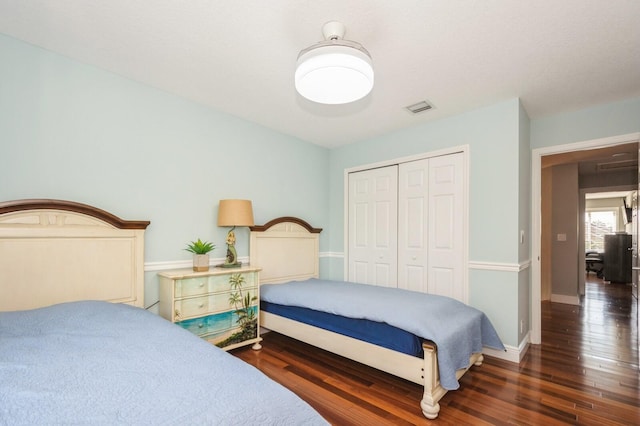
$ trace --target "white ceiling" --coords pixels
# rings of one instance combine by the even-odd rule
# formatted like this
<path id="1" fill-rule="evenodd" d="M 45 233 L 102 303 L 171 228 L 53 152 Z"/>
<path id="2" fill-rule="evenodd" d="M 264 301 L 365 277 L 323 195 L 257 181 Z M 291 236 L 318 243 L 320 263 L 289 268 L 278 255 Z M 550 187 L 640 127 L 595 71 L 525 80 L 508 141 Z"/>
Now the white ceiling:
<path id="1" fill-rule="evenodd" d="M 640 96 L 640 0 L 422 0 L 374 1 L 324 0 L 320 1 L 266 0 L 244 1 L 201 0 L 0 0 L 0 32 L 86 63 L 323 146 L 334 147 L 510 99 L 519 96 L 531 119 L 599 104 Z M 339 20 L 348 28 L 345 38 L 359 42 L 372 54 L 375 72 L 375 87 L 369 96 L 351 105 L 331 106 L 315 104 L 300 97 L 294 90 L 293 77 L 298 51 L 322 40 L 321 25 L 330 20 Z M 409 114 L 404 107 L 426 99 L 436 108 L 416 115 Z"/>

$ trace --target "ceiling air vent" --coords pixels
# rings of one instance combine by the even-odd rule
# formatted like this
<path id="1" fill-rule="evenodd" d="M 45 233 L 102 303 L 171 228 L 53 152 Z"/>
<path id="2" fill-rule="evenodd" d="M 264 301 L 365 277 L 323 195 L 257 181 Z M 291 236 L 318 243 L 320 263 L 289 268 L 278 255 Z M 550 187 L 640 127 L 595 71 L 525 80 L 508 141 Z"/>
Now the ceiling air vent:
<path id="1" fill-rule="evenodd" d="M 415 104 L 406 107 L 407 110 L 415 114 L 432 109 L 434 107 L 426 101 L 422 101 Z"/>
<path id="2" fill-rule="evenodd" d="M 597 163 L 597 171 L 612 171 L 634 169 L 638 168 L 638 164 L 636 160 L 624 160 L 622 161 L 611 162 L 603 163 Z"/>

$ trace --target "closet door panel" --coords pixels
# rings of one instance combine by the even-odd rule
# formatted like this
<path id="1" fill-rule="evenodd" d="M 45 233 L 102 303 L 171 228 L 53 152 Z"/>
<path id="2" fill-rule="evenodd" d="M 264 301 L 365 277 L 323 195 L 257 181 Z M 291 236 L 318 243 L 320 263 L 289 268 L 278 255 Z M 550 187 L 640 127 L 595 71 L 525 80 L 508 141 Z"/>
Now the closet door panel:
<path id="1" fill-rule="evenodd" d="M 390 166 L 382 168 L 363 171 L 349 174 L 349 254 L 349 280 L 362 283 L 393 287 L 397 285 L 397 166 Z"/>
<path id="2" fill-rule="evenodd" d="M 427 268 L 428 262 L 427 253 L 429 194 L 429 159 L 425 159 L 399 164 L 399 188 L 398 193 L 399 201 L 398 206 L 399 210 L 398 233 L 398 287 L 419 292 L 427 292 Z"/>
<path id="3" fill-rule="evenodd" d="M 430 286 L 430 294 L 444 295 L 450 297 L 452 297 L 453 292 L 451 291 L 455 284 L 455 271 L 451 268 L 441 268 L 435 267 L 430 270 L 431 275 Z"/>
<path id="4" fill-rule="evenodd" d="M 403 269 L 404 269 L 404 280 L 403 286 L 397 286 L 400 288 L 406 288 L 404 289 L 420 292 L 426 292 L 426 281 L 424 277 L 426 277 L 426 268 L 420 265 L 405 265 Z"/>
<path id="5" fill-rule="evenodd" d="M 429 158 L 429 188 L 430 200 L 428 216 L 428 246 L 427 255 L 429 260 L 428 273 L 428 293 L 451 297 L 466 302 L 466 293 L 464 287 L 464 255 L 463 214 L 465 207 L 463 198 L 464 190 L 463 153 Z"/>
<path id="6" fill-rule="evenodd" d="M 350 271 L 350 276 L 349 280 L 355 282 L 364 283 L 368 282 L 369 278 L 368 269 L 368 263 L 366 262 L 355 261 L 351 264 Z"/>
<path id="7" fill-rule="evenodd" d="M 395 287 L 387 283 L 396 282 L 395 276 L 391 277 L 391 271 L 388 263 L 375 262 L 373 268 L 374 266 L 374 274 L 373 279 L 367 283 L 373 284 L 378 286 Z"/>
<path id="8" fill-rule="evenodd" d="M 368 234 L 369 224 L 368 225 L 369 217 L 368 205 L 364 202 L 357 202 L 353 204 L 355 220 L 353 226 L 353 236 L 354 234 L 353 243 L 355 249 L 366 249 L 369 243 L 369 232 Z"/>

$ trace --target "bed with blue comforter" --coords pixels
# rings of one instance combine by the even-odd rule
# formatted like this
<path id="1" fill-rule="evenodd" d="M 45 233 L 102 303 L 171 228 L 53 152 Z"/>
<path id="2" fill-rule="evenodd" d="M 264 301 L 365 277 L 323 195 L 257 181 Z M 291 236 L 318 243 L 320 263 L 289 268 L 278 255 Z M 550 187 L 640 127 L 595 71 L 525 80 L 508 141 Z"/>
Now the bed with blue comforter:
<path id="1" fill-rule="evenodd" d="M 251 366 L 171 323 L 142 309 L 126 305 L 92 301 L 84 301 L 61 304 L 27 311 L 0 312 L 0 425 L 90 424 L 95 425 L 127 424 L 172 425 L 178 424 L 217 425 L 315 425 L 328 424 L 307 403 Z"/>
<path id="2" fill-rule="evenodd" d="M 265 327 L 425 386 L 420 404 L 423 414 L 430 419 L 436 418 L 440 409 L 439 401 L 448 391 L 460 388 L 459 379 L 472 365 L 481 365 L 483 347 L 501 350 L 505 349 L 496 331 L 488 318 L 483 312 L 451 298 L 399 289 L 347 282 L 313 279 L 261 285 L 261 324 Z"/>
<path id="3" fill-rule="evenodd" d="M 373 327 L 377 324 L 378 335 L 382 335 L 384 327 L 391 327 L 399 330 L 399 339 L 404 337 L 406 333 L 434 342 L 438 348 L 439 375 L 442 386 L 449 391 L 459 388 L 456 371 L 467 366 L 471 355 L 482 351 L 483 346 L 501 350 L 505 349 L 496 331 L 484 313 L 452 298 L 400 289 L 347 282 L 316 279 L 312 278 L 304 281 L 279 284 L 269 284 L 261 286 L 261 301 L 281 306 L 305 308 L 318 313 L 323 313 L 351 320 L 362 321 L 362 328 Z M 394 335 L 391 330 L 388 344 L 393 344 Z M 317 325 L 326 329 L 318 320 Z M 262 305 L 268 310 L 268 305 Z"/>

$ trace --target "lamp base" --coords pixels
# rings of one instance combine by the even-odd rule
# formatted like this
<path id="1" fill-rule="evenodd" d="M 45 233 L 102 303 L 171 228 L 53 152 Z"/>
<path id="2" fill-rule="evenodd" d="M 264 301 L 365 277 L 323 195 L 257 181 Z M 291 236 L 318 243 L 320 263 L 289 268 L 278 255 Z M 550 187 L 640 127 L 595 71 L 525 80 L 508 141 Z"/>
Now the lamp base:
<path id="1" fill-rule="evenodd" d="M 225 263 L 216 265 L 216 267 L 223 268 L 238 268 L 242 266 L 242 262 L 238 262 L 234 263 Z"/>

